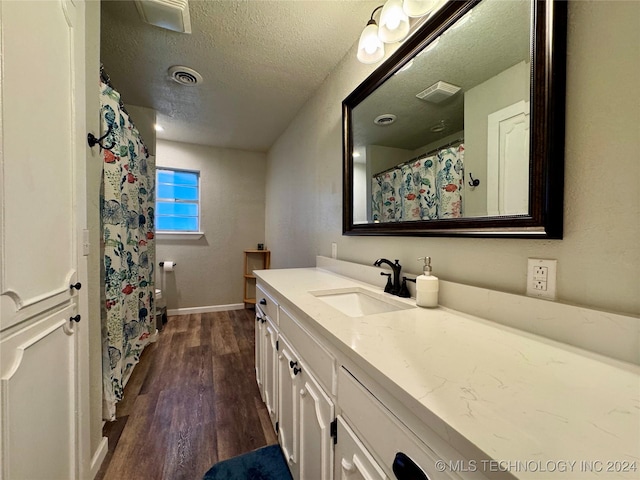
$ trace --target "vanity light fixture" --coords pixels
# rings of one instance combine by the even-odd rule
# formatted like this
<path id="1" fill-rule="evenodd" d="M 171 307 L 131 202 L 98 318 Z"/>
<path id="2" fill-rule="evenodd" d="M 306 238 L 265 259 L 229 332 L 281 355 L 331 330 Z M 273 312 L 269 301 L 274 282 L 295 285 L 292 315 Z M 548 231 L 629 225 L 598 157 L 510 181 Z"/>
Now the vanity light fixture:
<path id="1" fill-rule="evenodd" d="M 378 33 L 379 39 L 386 43 L 393 43 L 401 41 L 409 34 L 410 28 L 409 19 L 408 15 L 403 11 L 402 0 L 388 0 L 383 7 L 380 16 L 380 23 Z"/>
<path id="2" fill-rule="evenodd" d="M 373 10 L 371 17 L 361 34 L 358 45 L 357 57 L 360 62 L 366 64 L 375 64 L 384 57 L 384 43 L 395 43 L 403 40 L 408 36 L 411 26 L 409 17 L 416 18 L 431 14 L 443 4 L 443 0 L 389 0 L 384 4 L 379 6 Z M 380 10 L 379 25 L 374 19 L 374 15 Z"/>
<path id="3" fill-rule="evenodd" d="M 359 41 L 357 53 L 357 57 L 360 62 L 366 64 L 371 64 L 376 63 L 384 57 L 384 43 L 378 38 L 378 26 L 374 18 L 375 13 L 383 7 L 379 6 L 372 12 L 371 17 L 361 35 Z"/>
<path id="4" fill-rule="evenodd" d="M 432 12 L 440 0 L 404 0 L 403 5 L 403 9 L 406 14 L 410 17 L 415 18 L 421 17 L 428 14 Z"/>

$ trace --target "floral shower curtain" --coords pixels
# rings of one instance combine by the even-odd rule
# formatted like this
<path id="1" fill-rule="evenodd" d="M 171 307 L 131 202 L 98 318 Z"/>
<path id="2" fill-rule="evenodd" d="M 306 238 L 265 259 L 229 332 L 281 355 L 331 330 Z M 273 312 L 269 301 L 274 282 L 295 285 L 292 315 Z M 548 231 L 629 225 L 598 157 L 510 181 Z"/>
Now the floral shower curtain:
<path id="1" fill-rule="evenodd" d="M 102 216 L 101 220 L 104 252 L 102 270 L 104 282 L 103 323 L 103 417 L 107 420 L 115 420 L 115 405 L 123 396 L 124 387 L 134 366 L 138 363 L 143 349 L 150 341 L 151 334 L 155 333 L 154 296 L 154 248 L 155 168 L 139 133 L 121 106 L 119 93 L 106 83 L 101 83 L 101 119 L 103 132 L 109 132 L 102 142 L 106 148 L 102 150 L 103 162 L 103 178 L 101 196 Z"/>
<path id="2" fill-rule="evenodd" d="M 394 222 L 462 217 L 462 192 L 464 184 L 464 144 L 458 146 L 442 149 L 434 155 L 418 159 L 399 166 L 393 169 L 374 176 L 372 180 L 372 220 L 376 222 Z"/>

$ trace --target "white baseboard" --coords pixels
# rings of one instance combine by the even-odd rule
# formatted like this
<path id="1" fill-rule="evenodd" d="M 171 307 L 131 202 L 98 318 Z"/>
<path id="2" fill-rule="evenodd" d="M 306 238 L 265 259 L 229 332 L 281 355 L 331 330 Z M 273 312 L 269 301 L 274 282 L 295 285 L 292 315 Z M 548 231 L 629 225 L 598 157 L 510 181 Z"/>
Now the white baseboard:
<path id="1" fill-rule="evenodd" d="M 94 479 L 97 475 L 108 452 L 108 438 L 103 436 L 97 449 L 92 458 L 90 466 L 90 474 L 89 478 Z"/>
<path id="2" fill-rule="evenodd" d="M 245 308 L 245 304 L 241 303 L 239 304 L 217 305 L 198 307 L 193 307 L 173 309 L 167 309 L 167 316 L 180 315 L 184 315 L 202 313 L 219 312 L 223 311 L 236 310 L 240 310 Z"/>

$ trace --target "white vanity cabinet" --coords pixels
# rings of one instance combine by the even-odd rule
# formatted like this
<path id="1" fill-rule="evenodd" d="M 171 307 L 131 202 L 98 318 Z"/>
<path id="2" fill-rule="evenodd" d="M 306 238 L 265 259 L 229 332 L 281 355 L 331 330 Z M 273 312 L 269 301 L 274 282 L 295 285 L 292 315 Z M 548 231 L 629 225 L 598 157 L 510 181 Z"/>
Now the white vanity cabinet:
<path id="1" fill-rule="evenodd" d="M 389 478 L 434 479 L 460 479 L 456 472 L 438 470 L 436 465 L 449 464 L 465 465 L 469 463 L 427 427 L 416 421 L 404 422 L 399 419 L 396 412 L 389 409 L 373 394 L 379 387 L 362 382 L 344 367 L 338 372 L 338 382 L 339 402 L 345 422 L 350 425 L 365 445 L 372 457 L 378 460 L 378 464 Z M 405 456 L 402 463 L 414 462 L 413 470 L 398 475 L 394 474 L 393 466 L 398 454 Z M 479 471 L 468 472 L 472 478 L 486 480 Z M 419 427 L 422 436 L 418 436 L 406 426 Z M 338 446 L 343 441 L 338 433 Z"/>
<path id="2" fill-rule="evenodd" d="M 261 394 L 277 433 L 280 445 L 294 480 L 332 480 L 334 468 L 334 449 L 335 403 L 330 391 L 335 391 L 336 381 L 335 375 L 336 365 L 335 358 L 286 311 L 262 285 L 257 285 L 255 354 L 256 364 L 256 377 Z"/>
<path id="3" fill-rule="evenodd" d="M 331 480 L 333 476 L 333 448 L 332 423 L 335 418 L 334 401 L 316 377 L 314 366 L 323 371 L 333 371 L 334 359 L 324 351 L 320 354 L 321 362 L 316 364 L 318 351 L 305 342 L 316 342 L 311 336 L 293 346 L 287 334 L 292 334 L 294 338 L 300 339 L 300 332 L 294 327 L 295 321 L 287 311 L 281 308 L 280 313 L 283 322 L 280 327 L 278 365 L 279 421 L 278 435 L 280 444 L 294 479 L 307 480 Z M 298 352 L 297 347 L 306 354 L 302 357 Z M 325 352 L 328 357 L 322 358 Z"/>
<path id="4" fill-rule="evenodd" d="M 334 474 L 336 480 L 388 480 L 387 476 L 370 454 L 358 438 L 351 428 L 347 425 L 342 417 L 338 415 L 337 422 L 337 434 L 340 439 L 335 448 L 335 467 Z"/>
<path id="5" fill-rule="evenodd" d="M 298 478 L 299 465 L 298 458 L 298 443 L 296 440 L 298 436 L 298 415 L 297 410 L 298 406 L 297 397 L 297 370 L 293 371 L 298 365 L 298 360 L 288 342 L 282 337 L 279 342 L 277 389 L 279 395 L 278 412 L 279 426 L 277 430 L 279 442 L 290 469 L 294 478 Z"/>
<path id="6" fill-rule="evenodd" d="M 278 372 L 277 368 L 278 342 L 278 333 L 276 328 L 272 321 L 267 317 L 264 327 L 262 338 L 263 342 L 263 393 L 263 399 L 267 408 L 272 424 L 275 428 L 277 421 L 277 406 L 278 402 L 277 381 L 277 376 Z"/>
<path id="7" fill-rule="evenodd" d="M 331 480 L 333 476 L 334 442 L 331 430 L 332 423 L 335 417 L 334 404 L 331 398 L 327 395 L 314 378 L 312 374 L 307 371 L 303 362 L 300 376 L 299 401 L 299 425 L 300 479 L 314 479 Z"/>
<path id="8" fill-rule="evenodd" d="M 276 429 L 278 396 L 277 392 L 278 358 L 278 333 L 277 324 L 278 306 L 276 302 L 262 290 L 257 289 L 258 296 L 256 309 L 255 352 L 256 378 L 262 398 L 267 408 L 272 424 Z"/>
<path id="9" fill-rule="evenodd" d="M 312 326 L 291 314 L 288 306 L 276 303 L 274 295 L 269 296 L 264 286 L 259 285 L 259 291 L 270 305 L 276 305 L 277 311 L 268 313 L 258 297 L 256 331 L 256 360 L 257 376 L 263 397 L 275 426 L 280 445 L 294 480 L 380 480 L 401 478 L 422 479 L 461 479 L 455 473 L 435 471 L 436 462 L 441 459 L 458 459 L 456 452 L 435 435 L 424 435 L 425 427 L 417 434 L 406 426 L 412 423 L 386 404 L 377 393 L 383 390 L 326 340 L 311 330 Z M 406 455 L 405 463 L 414 462 L 417 476 L 410 472 L 396 477 L 393 467 L 396 456 L 400 453 Z M 278 323 L 272 321 L 271 316 L 276 316 Z"/>

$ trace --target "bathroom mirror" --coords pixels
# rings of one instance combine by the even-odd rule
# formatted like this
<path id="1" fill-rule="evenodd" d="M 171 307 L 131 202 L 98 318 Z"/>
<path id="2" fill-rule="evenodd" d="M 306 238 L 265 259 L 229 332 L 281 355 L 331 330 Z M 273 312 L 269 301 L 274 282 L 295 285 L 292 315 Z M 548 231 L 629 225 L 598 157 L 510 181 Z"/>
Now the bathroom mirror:
<path id="1" fill-rule="evenodd" d="M 348 235 L 385 235 L 562 238 L 564 154 L 564 108 L 566 45 L 566 1 L 506 0 L 445 1 L 394 53 L 343 101 L 343 234 Z"/>

